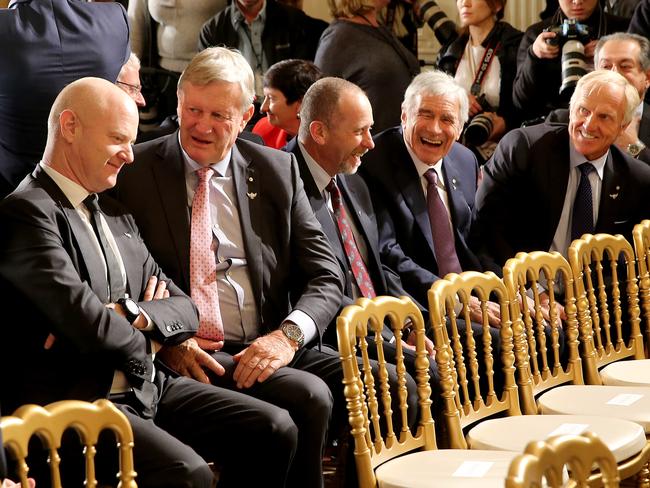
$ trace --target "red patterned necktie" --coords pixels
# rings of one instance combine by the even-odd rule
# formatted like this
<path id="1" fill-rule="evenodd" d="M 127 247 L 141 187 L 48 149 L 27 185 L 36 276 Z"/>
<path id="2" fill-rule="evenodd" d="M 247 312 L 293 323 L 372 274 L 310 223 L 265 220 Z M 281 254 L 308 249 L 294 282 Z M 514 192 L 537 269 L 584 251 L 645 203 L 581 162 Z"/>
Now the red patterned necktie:
<path id="1" fill-rule="evenodd" d="M 433 243 L 438 267 L 438 276 L 443 277 L 448 273 L 460 273 L 462 270 L 455 248 L 455 244 L 454 237 L 449 222 L 449 215 L 445 206 L 439 194 L 437 186 L 438 178 L 436 171 L 432 168 L 425 172 L 424 176 L 428 183 L 427 190 L 427 203 Z"/>
<path id="2" fill-rule="evenodd" d="M 336 218 L 336 221 L 350 267 L 358 287 L 362 295 L 367 298 L 374 298 L 376 294 L 366 267 L 362 259 L 356 244 L 349 222 L 346 210 L 342 204 L 340 191 L 333 178 L 325 189 L 331 194 L 332 207 Z"/>
<path id="3" fill-rule="evenodd" d="M 191 223 L 190 266 L 190 281 L 191 297 L 198 307 L 200 320 L 197 337 L 218 341 L 222 341 L 224 336 L 220 310 L 216 277 L 216 261 L 212 243 L 213 238 L 212 231 L 209 200 L 209 183 L 214 171 L 210 168 L 202 168 L 196 172 L 199 180 L 192 203 Z"/>

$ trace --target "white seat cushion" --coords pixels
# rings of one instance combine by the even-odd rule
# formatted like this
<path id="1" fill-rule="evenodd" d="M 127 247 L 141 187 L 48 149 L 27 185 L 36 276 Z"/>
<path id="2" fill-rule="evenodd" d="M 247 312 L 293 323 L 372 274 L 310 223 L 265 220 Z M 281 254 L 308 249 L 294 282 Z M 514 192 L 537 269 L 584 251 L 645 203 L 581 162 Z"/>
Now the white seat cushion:
<path id="1" fill-rule="evenodd" d="M 510 463 L 520 452 L 461 450 L 457 449 L 441 450 L 421 451 L 394 459 L 380 466 L 375 472 L 379 488 L 429 488 L 433 487 L 456 488 L 503 488 Z"/>
<path id="2" fill-rule="evenodd" d="M 539 396 L 538 404 L 542 413 L 547 414 L 596 415 L 611 418 L 618 418 L 632 421 L 642 426 L 646 433 L 650 433 L 650 387 L 633 387 L 586 385 L 570 385 L 555 388 Z"/>
<path id="3" fill-rule="evenodd" d="M 582 415 L 522 415 L 484 421 L 473 427 L 467 435 L 467 439 L 472 449 L 517 451 L 522 452 L 531 440 L 543 440 L 553 435 L 568 434 L 578 434 L 588 430 L 594 433 L 608 446 L 618 463 L 637 454 L 644 448 L 646 441 L 644 429 L 636 423 L 621 419 Z"/>
<path id="4" fill-rule="evenodd" d="M 612 386 L 641 386 L 650 387 L 650 358 L 643 360 L 633 360 L 619 361 L 608 365 L 600 371 L 600 375 L 604 384 Z"/>

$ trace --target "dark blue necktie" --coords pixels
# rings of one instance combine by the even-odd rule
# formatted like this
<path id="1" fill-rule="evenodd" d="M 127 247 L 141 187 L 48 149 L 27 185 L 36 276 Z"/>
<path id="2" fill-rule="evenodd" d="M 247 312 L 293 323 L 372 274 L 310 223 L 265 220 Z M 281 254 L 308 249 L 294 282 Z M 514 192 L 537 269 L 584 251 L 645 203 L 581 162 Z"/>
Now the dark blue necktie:
<path id="1" fill-rule="evenodd" d="M 589 174 L 595 170 L 594 166 L 589 161 L 579 165 L 578 168 L 581 172 L 579 184 L 574 202 L 571 229 L 571 241 L 579 238 L 584 234 L 592 234 L 594 231 L 593 206 L 592 188 L 589 179 Z"/>

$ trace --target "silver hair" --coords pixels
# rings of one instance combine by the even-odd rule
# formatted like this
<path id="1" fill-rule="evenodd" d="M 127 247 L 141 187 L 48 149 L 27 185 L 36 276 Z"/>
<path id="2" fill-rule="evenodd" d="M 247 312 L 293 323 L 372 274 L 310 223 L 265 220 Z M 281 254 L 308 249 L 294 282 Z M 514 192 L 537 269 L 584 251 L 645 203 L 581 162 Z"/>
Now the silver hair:
<path id="1" fill-rule="evenodd" d="M 466 90 L 462 87 L 449 75 L 441 71 L 427 71 L 416 76 L 406 90 L 404 100 L 402 104 L 402 110 L 410 116 L 414 115 L 414 111 L 416 111 L 422 97 L 427 96 L 451 96 L 458 102 L 459 108 L 458 118 L 459 118 L 460 127 L 463 127 L 469 118 L 469 99 Z"/>
<path id="2" fill-rule="evenodd" d="M 631 33 L 618 32 L 601 37 L 598 41 L 595 49 L 594 60 L 596 67 L 598 64 L 601 50 L 605 43 L 609 41 L 633 41 L 638 43 L 640 50 L 638 62 L 644 71 L 650 70 L 650 41 L 645 37 Z"/>
<path id="3" fill-rule="evenodd" d="M 196 54 L 181 75 L 178 84 L 178 90 L 182 91 L 183 83 L 188 82 L 200 86 L 204 86 L 214 82 L 238 83 L 242 93 L 241 111 L 246 112 L 255 99 L 254 84 L 254 74 L 249 64 L 239 51 L 223 47 L 210 47 Z"/>

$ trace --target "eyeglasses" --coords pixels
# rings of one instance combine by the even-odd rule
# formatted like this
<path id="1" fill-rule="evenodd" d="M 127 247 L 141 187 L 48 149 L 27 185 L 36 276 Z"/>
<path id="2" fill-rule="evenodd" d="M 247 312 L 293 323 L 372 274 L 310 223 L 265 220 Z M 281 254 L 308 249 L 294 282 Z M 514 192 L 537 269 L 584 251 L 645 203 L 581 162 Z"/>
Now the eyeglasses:
<path id="1" fill-rule="evenodd" d="M 136 96 L 140 94 L 141 94 L 142 86 L 140 85 L 135 85 L 120 81 L 116 81 L 115 84 L 123 86 L 126 92 L 127 92 L 132 96 Z"/>

